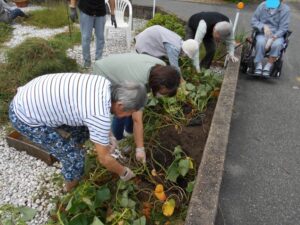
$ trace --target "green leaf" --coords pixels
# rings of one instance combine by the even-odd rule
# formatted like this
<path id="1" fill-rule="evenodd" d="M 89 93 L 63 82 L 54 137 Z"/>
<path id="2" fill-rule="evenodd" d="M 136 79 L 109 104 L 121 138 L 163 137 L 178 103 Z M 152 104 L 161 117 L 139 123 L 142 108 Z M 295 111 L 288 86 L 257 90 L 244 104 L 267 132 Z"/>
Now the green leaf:
<path id="1" fill-rule="evenodd" d="M 79 214 L 72 218 L 68 225 L 89 225 L 88 218 L 87 216 L 83 214 Z"/>
<path id="2" fill-rule="evenodd" d="M 73 197 L 74 196 L 72 196 L 67 205 L 66 210 L 67 211 L 69 211 L 72 207 L 73 203 L 72 205 Z"/>
<path id="3" fill-rule="evenodd" d="M 99 207 L 102 203 L 110 199 L 111 198 L 111 194 L 109 188 L 102 186 L 103 187 L 99 187 L 101 188 L 97 190 L 94 204 L 95 208 Z"/>
<path id="4" fill-rule="evenodd" d="M 174 154 L 176 158 L 181 158 L 181 153 L 183 152 L 181 148 L 181 146 L 176 146 L 173 153 Z"/>
<path id="5" fill-rule="evenodd" d="M 104 225 L 104 223 L 99 219 L 97 219 L 99 218 L 95 216 L 93 220 L 93 223 L 90 225 Z"/>
<path id="6" fill-rule="evenodd" d="M 186 188 L 186 190 L 189 194 L 190 193 L 193 191 L 195 183 L 195 181 L 190 181 L 192 182 L 189 182 Z"/>
<path id="7" fill-rule="evenodd" d="M 188 173 L 189 169 L 189 160 L 187 159 L 182 159 L 179 161 L 178 170 L 179 172 L 183 177 Z"/>
<path id="8" fill-rule="evenodd" d="M 170 166 L 167 171 L 167 175 L 166 179 L 167 179 L 173 182 L 176 182 L 178 176 L 180 175 L 177 168 L 178 168 L 178 162 L 176 159 Z"/>
<path id="9" fill-rule="evenodd" d="M 192 91 L 196 88 L 195 87 L 193 84 L 189 83 L 186 84 L 186 88 L 188 91 Z"/>
<path id="10" fill-rule="evenodd" d="M 85 197 L 84 198 L 83 196 L 82 201 L 89 206 L 93 206 L 92 202 L 89 198 Z"/>
<path id="11" fill-rule="evenodd" d="M 153 97 L 148 103 L 147 106 L 156 106 L 158 103 L 159 102 L 158 99 L 157 99 Z"/>
<path id="12" fill-rule="evenodd" d="M 8 219 L 4 220 L 0 220 L 0 224 L 3 225 L 15 225 L 11 219 Z"/>
<path id="13" fill-rule="evenodd" d="M 29 207 L 25 207 L 27 206 L 23 207 L 20 207 L 19 210 L 22 215 L 22 219 L 25 221 L 28 221 L 33 219 L 37 212 L 36 210 Z"/>
<path id="14" fill-rule="evenodd" d="M 133 225 L 146 225 L 146 220 L 145 216 L 142 216 L 142 217 L 134 221 L 133 220 Z"/>
<path id="15" fill-rule="evenodd" d="M 127 207 L 132 209 L 135 208 L 136 202 L 131 199 L 128 199 L 128 203 Z"/>

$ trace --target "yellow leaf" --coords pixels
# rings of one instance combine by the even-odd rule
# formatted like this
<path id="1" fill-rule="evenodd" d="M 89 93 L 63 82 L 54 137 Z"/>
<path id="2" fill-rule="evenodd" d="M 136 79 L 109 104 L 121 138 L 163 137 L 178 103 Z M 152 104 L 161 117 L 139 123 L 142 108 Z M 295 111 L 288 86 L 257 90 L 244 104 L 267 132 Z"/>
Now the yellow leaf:
<path id="1" fill-rule="evenodd" d="M 174 199 L 170 199 L 168 200 L 164 203 L 162 207 L 163 213 L 164 215 L 168 217 L 172 216 L 172 215 L 174 212 L 175 206 L 176 204 Z"/>
<path id="2" fill-rule="evenodd" d="M 193 169 L 194 168 L 192 160 L 190 157 L 187 157 L 187 160 L 189 160 L 189 169 Z"/>
<path id="3" fill-rule="evenodd" d="M 154 193 L 157 198 L 162 201 L 165 201 L 166 200 L 166 196 L 164 190 L 164 188 L 162 184 L 158 184 L 155 189 Z"/>

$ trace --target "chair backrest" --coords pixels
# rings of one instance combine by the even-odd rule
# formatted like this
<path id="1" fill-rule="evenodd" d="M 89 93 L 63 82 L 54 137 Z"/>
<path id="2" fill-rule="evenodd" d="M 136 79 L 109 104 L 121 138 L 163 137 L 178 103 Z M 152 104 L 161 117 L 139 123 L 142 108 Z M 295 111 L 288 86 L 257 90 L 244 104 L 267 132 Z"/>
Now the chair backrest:
<path id="1" fill-rule="evenodd" d="M 115 0 L 115 16 L 117 21 L 121 21 L 124 22 L 124 16 L 126 8 L 128 7 L 128 13 L 129 21 L 128 21 L 131 25 L 132 15 L 132 6 L 130 1 L 128 0 Z M 106 3 L 108 7 L 110 12 L 111 12 L 110 6 L 109 4 L 109 0 L 105 0 Z"/>

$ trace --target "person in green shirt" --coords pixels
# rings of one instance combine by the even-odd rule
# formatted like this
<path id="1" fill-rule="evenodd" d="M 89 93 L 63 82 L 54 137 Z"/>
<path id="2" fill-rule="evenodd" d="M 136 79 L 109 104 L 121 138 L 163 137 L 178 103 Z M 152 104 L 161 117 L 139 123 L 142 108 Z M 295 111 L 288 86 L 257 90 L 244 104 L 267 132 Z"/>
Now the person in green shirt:
<path id="1" fill-rule="evenodd" d="M 113 83 L 118 84 L 128 81 L 145 84 L 149 93 L 151 90 L 154 96 L 167 96 L 171 97 L 176 95 L 181 79 L 179 72 L 174 66 L 167 66 L 165 62 L 157 58 L 145 54 L 129 53 L 125 53 L 123 54 L 115 54 L 96 61 L 93 68 L 93 74 L 104 76 Z M 133 133 L 136 146 L 136 159 L 141 162 L 145 163 L 146 157 L 144 146 L 143 129 L 143 122 L 142 120 L 143 112 L 139 111 L 132 114 L 132 116 L 124 118 L 120 118 L 114 117 L 112 123 L 112 131 L 117 141 L 122 140 L 124 131 L 128 133 Z"/>

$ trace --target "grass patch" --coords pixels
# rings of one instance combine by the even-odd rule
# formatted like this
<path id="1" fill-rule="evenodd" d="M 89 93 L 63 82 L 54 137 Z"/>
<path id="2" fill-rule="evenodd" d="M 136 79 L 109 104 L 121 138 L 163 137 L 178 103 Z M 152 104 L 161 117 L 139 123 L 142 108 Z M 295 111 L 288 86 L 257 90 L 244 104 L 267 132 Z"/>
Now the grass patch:
<path id="1" fill-rule="evenodd" d="M 8 24 L 0 22 L 0 47 L 1 47 L 3 43 L 7 41 L 11 38 L 13 30 L 12 26 Z"/>
<path id="2" fill-rule="evenodd" d="M 16 47 L 7 51 L 7 64 L 0 64 L 0 107 L 0 122 L 7 122 L 7 112 L 9 103 L 15 94 L 18 87 L 23 85 L 32 79 L 38 76 L 51 73 L 68 72 L 79 72 L 79 68 L 75 60 L 68 58 L 64 48 L 55 48 L 60 43 L 64 43 L 59 41 L 61 37 L 48 41 L 38 38 L 34 38 L 28 39 Z"/>
<path id="3" fill-rule="evenodd" d="M 58 28 L 66 26 L 69 24 L 68 13 L 68 9 L 65 3 L 58 3 L 57 4 L 49 6 L 47 6 L 47 8 L 40 10 L 30 12 L 30 17 L 24 21 L 24 23 L 30 25 L 35 26 L 39 28 Z"/>
<path id="4" fill-rule="evenodd" d="M 79 28 L 72 26 L 71 30 L 71 34 L 70 32 L 66 32 L 55 35 L 49 42 L 53 47 L 54 48 L 61 49 L 59 50 L 65 51 L 69 48 L 70 48 L 77 44 L 80 44 L 81 40 L 81 34 Z"/>

